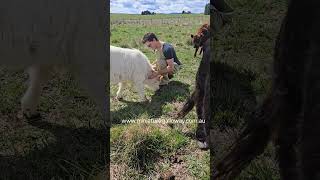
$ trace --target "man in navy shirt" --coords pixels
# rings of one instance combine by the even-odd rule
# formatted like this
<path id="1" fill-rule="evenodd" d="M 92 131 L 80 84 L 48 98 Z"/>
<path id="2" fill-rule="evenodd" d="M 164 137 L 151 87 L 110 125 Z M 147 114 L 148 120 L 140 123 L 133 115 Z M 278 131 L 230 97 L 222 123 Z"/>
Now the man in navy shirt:
<path id="1" fill-rule="evenodd" d="M 171 79 L 176 72 L 180 69 L 182 64 L 177 57 L 176 53 L 172 45 L 168 43 L 160 41 L 158 39 L 154 33 L 148 33 L 146 34 L 145 34 L 142 40 L 142 43 L 156 52 L 158 57 L 157 58 L 155 65 L 155 69 L 156 71 L 148 78 L 153 78 L 159 75 L 162 75 L 163 77 L 161 80 L 160 85 L 166 85 L 169 83 L 169 79 Z"/>

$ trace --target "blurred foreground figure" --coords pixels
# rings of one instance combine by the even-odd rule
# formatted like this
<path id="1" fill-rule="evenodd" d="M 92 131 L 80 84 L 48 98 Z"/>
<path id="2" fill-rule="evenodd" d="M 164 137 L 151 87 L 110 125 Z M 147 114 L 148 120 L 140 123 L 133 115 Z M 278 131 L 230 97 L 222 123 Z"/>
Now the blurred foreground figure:
<path id="1" fill-rule="evenodd" d="M 290 180 L 313 180 L 320 179 L 320 142 L 318 139 L 320 136 L 320 36 L 320 1 L 314 0 L 299 1 L 297 0 L 290 0 L 287 13 L 284 19 L 276 42 L 274 58 L 274 72 L 272 89 L 262 105 L 254 114 L 228 153 L 220 161 L 216 162 L 213 171 L 213 179 L 233 179 L 238 176 L 245 167 L 256 157 L 263 152 L 269 141 L 274 138 L 279 160 L 281 179 Z"/>
<path id="2" fill-rule="evenodd" d="M 231 21 L 234 10 L 223 0 L 211 0 L 210 3 L 210 12 L 213 23 L 213 29 L 214 31 L 218 31 L 222 26 Z"/>

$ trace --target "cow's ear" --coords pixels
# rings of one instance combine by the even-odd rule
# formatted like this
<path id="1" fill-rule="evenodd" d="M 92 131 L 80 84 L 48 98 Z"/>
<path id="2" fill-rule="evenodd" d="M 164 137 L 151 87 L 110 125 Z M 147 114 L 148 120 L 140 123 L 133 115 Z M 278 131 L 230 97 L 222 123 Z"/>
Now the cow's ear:
<path id="1" fill-rule="evenodd" d="M 195 35 L 191 34 L 191 38 L 195 37 L 193 36 Z"/>

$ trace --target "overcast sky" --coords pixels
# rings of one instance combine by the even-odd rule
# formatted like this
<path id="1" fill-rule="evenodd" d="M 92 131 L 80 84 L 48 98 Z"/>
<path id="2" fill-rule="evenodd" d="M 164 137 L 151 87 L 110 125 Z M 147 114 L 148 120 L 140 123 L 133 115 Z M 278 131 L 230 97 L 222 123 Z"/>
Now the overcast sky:
<path id="1" fill-rule="evenodd" d="M 110 8 L 110 12 L 113 13 L 139 14 L 143 11 L 148 10 L 152 12 L 159 13 L 180 13 L 184 10 L 185 11 L 190 11 L 193 13 L 202 13 L 204 12 L 204 8 L 207 3 L 209 3 L 209 0 L 111 0 Z"/>

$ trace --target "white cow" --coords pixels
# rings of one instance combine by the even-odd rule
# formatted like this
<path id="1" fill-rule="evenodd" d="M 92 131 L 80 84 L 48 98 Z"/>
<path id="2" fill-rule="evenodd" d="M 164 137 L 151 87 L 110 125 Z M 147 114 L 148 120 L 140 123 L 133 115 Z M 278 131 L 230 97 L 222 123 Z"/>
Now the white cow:
<path id="1" fill-rule="evenodd" d="M 147 57 L 140 51 L 136 49 L 120 48 L 121 47 L 110 46 L 110 82 L 113 84 L 119 84 L 119 88 L 117 92 L 116 98 L 121 100 L 122 96 L 121 92 L 123 88 L 124 82 L 128 81 L 133 83 L 137 90 L 140 97 L 140 101 L 147 101 L 144 91 L 144 85 L 146 85 L 155 91 L 159 89 L 160 77 L 157 77 L 152 79 L 148 79 L 148 76 L 152 73 L 153 69 Z"/>
<path id="2" fill-rule="evenodd" d="M 10 65 L 28 68 L 29 80 L 29 86 L 21 101 L 22 105 L 22 110 L 25 115 L 30 117 L 36 114 L 36 109 L 41 91 L 40 84 L 45 81 L 49 71 L 54 65 L 61 65 L 69 67 L 79 80 L 82 86 L 95 101 L 100 108 L 105 122 L 107 122 L 107 102 L 106 91 L 107 71 L 105 70 L 107 66 L 107 47 L 106 49 L 107 36 L 106 15 L 105 2 L 98 0 L 56 0 L 52 1 L 32 0 L 24 1 L 14 0 L 2 1 L 0 9 L 0 65 Z"/>

